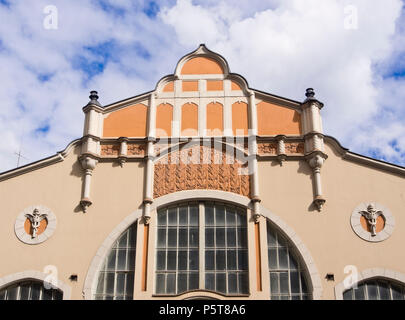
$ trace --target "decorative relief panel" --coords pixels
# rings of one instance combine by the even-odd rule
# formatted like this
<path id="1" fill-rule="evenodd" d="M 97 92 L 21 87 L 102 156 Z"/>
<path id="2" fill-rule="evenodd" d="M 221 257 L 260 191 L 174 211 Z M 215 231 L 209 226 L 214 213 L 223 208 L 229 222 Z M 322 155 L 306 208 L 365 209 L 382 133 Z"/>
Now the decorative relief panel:
<path id="1" fill-rule="evenodd" d="M 136 144 L 130 143 L 132 144 L 128 144 L 127 149 L 127 155 L 130 156 L 144 156 L 146 151 L 146 145 L 144 144 Z"/>
<path id="2" fill-rule="evenodd" d="M 209 147 L 197 145 L 183 149 L 174 151 L 155 162 L 154 175 L 154 199 L 170 193 L 185 190 L 203 189 L 227 191 L 249 197 L 250 191 L 250 180 L 247 174 L 247 166 L 233 156 Z"/>
<path id="3" fill-rule="evenodd" d="M 370 242 L 379 242 L 385 240 L 390 237 L 393 231 L 395 223 L 395 220 L 390 211 L 385 207 L 380 204 L 373 202 L 366 202 L 368 203 L 363 203 L 356 207 L 351 216 L 351 225 L 354 232 L 361 238 Z"/>
<path id="4" fill-rule="evenodd" d="M 38 244 L 43 242 L 49 238 L 52 235 L 56 228 L 56 217 L 50 209 L 46 207 L 41 205 L 29 207 L 22 211 L 17 218 L 15 224 L 15 233 L 19 240 L 27 244 Z"/>
<path id="5" fill-rule="evenodd" d="M 297 142 L 291 143 L 293 142 L 287 143 L 289 142 L 285 143 L 285 149 L 287 154 L 304 154 L 304 143 L 302 142 Z"/>
<path id="6" fill-rule="evenodd" d="M 272 154 L 276 155 L 277 153 L 277 142 L 272 142 L 268 143 L 258 143 L 258 153 L 261 154 Z"/>
<path id="7" fill-rule="evenodd" d="M 118 144 L 102 144 L 101 147 L 101 156 L 118 156 L 120 151 L 120 145 Z"/>

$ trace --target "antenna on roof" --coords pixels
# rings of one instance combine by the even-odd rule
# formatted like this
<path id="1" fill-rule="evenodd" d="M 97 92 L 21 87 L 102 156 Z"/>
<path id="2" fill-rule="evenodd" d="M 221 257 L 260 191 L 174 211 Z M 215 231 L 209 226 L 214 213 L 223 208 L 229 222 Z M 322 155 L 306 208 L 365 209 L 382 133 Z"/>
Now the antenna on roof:
<path id="1" fill-rule="evenodd" d="M 13 153 L 16 154 L 18 156 L 17 163 L 17 167 L 19 167 L 20 159 L 22 158 L 28 160 L 29 160 L 28 158 L 24 157 L 21 153 L 21 149 L 17 152 L 19 153 L 15 152 Z"/>

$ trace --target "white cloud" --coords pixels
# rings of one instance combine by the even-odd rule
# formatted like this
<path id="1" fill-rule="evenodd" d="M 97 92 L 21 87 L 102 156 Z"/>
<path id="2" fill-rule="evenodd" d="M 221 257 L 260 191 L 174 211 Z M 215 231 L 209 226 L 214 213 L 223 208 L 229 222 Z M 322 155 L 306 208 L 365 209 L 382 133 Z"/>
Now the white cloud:
<path id="1" fill-rule="evenodd" d="M 81 108 L 88 100 L 88 91 L 93 88 L 99 91 L 101 103 L 107 104 L 154 89 L 156 82 L 163 76 L 172 72 L 179 58 L 197 47 L 199 43 L 205 42 L 209 48 L 223 55 L 228 61 L 232 71 L 244 75 L 251 87 L 302 101 L 306 87 L 314 87 L 318 98 L 326 103 L 323 112 L 325 129 L 354 151 L 362 153 L 381 153 L 387 160 L 405 164 L 404 96 L 405 82 L 400 79 L 383 78 L 384 73 L 405 64 L 403 48 L 405 29 L 403 21 L 398 19 L 401 12 L 401 0 L 376 1 L 358 0 L 348 1 L 324 0 L 254 0 L 241 2 L 236 6 L 234 1 L 195 0 L 159 0 L 161 11 L 156 18 L 149 18 L 144 11 L 152 4 L 148 1 L 104 0 L 110 11 L 103 10 L 96 0 L 70 1 L 54 0 L 53 4 L 59 9 L 58 30 L 43 29 L 44 7 L 50 3 L 44 0 L 32 1 L 12 1 L 9 7 L 0 4 L 0 65 L 2 81 L 0 88 L 0 171 L 14 168 L 17 160 L 14 154 L 22 146 L 22 152 L 31 162 L 53 154 L 82 134 L 83 116 Z M 84 48 L 110 42 L 114 43 L 103 69 L 87 82 L 86 65 L 79 68 L 74 62 L 78 56 L 85 57 L 84 61 L 97 63 L 104 62 L 105 57 Z M 353 3 L 359 11 L 358 30 L 347 30 L 343 28 L 345 16 L 344 7 Z M 44 82 L 39 79 L 40 74 L 49 79 Z M 43 133 L 39 129 L 48 127 L 50 131 Z"/>

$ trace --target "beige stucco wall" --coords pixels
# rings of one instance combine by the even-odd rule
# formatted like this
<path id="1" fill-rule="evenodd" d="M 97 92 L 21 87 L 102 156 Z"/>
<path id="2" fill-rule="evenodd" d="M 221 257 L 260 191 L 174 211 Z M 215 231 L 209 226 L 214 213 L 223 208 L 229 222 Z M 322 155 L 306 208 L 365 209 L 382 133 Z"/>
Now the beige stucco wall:
<path id="1" fill-rule="evenodd" d="M 280 217 L 301 237 L 311 254 L 319 271 L 322 280 L 323 294 L 323 299 L 335 299 L 334 286 L 350 274 L 344 274 L 345 265 L 355 265 L 359 272 L 366 269 L 375 268 L 384 268 L 405 273 L 405 253 L 403 249 L 405 234 L 401 231 L 405 226 L 405 178 L 392 174 L 341 159 L 330 146 L 326 145 L 324 150 L 329 156 L 321 170 L 323 192 L 326 203 L 321 213 L 311 206 L 313 200 L 312 181 L 310 168 L 305 161 L 293 162 L 286 161 L 282 168 L 277 163 L 259 162 L 260 190 L 263 205 Z M 353 232 L 350 222 L 351 213 L 360 203 L 374 201 L 380 203 L 389 208 L 395 218 L 396 224 L 392 236 L 383 242 L 371 243 L 361 239 Z M 335 281 L 327 281 L 325 277 L 327 273 L 334 273 Z"/>
<path id="2" fill-rule="evenodd" d="M 91 192 L 93 204 L 86 213 L 82 212 L 79 204 L 82 190 L 82 168 L 77 158 L 80 147 L 77 147 L 64 161 L 0 182 L 0 197 L 2 201 L 2 226 L 0 234 L 0 254 L 2 258 L 0 272 L 0 278 L 14 273 L 30 270 L 43 271 L 47 265 L 53 265 L 57 267 L 59 279 L 72 287 L 72 299 L 81 299 L 84 282 L 91 261 L 101 244 L 111 231 L 118 224 L 141 204 L 143 195 L 143 181 L 144 177 L 143 164 L 139 162 L 127 162 L 122 169 L 119 165 L 108 163 L 99 163 L 93 173 Z M 53 235 L 46 241 L 38 245 L 28 245 L 21 242 L 14 233 L 15 220 L 19 213 L 28 206 L 41 204 L 52 210 L 57 219 L 57 226 Z M 71 282 L 68 278 L 73 274 L 78 274 L 78 282 Z"/>
<path id="3" fill-rule="evenodd" d="M 321 213 L 311 206 L 313 198 L 313 190 L 311 170 L 305 161 L 286 161 L 281 167 L 277 161 L 259 161 L 259 190 L 263 206 L 286 222 L 303 241 L 313 259 L 321 277 L 323 290 L 323 299 L 335 299 L 334 286 L 344 280 L 344 266 L 353 264 L 360 271 L 372 268 L 385 268 L 405 273 L 405 253 L 402 249 L 405 237 L 401 231 L 404 227 L 405 189 L 405 178 L 341 159 L 330 146 L 326 145 L 324 150 L 329 156 L 321 170 L 324 197 L 327 201 Z M 81 299 L 85 279 L 92 261 L 98 249 L 114 228 L 133 212 L 140 208 L 144 194 L 144 164 L 140 162 L 126 162 L 122 169 L 117 163 L 99 163 L 93 173 L 91 187 L 91 197 L 93 204 L 86 213 L 82 212 L 79 204 L 82 188 L 82 168 L 77 159 L 80 147 L 76 147 L 64 161 L 0 182 L 0 196 L 2 200 L 2 226 L 0 234 L 0 253 L 3 258 L 0 270 L 0 278 L 8 275 L 27 270 L 43 271 L 45 266 L 52 265 L 57 267 L 59 279 L 72 287 L 72 299 Z M 353 210 L 360 202 L 375 201 L 389 208 L 396 221 L 394 232 L 388 240 L 378 243 L 370 243 L 359 238 L 353 231 L 350 224 L 350 217 Z M 51 209 L 57 217 L 57 228 L 51 238 L 39 245 L 27 245 L 18 240 L 14 233 L 15 219 L 24 208 L 36 204 L 41 204 Z M 265 224 L 261 223 L 262 251 L 263 294 L 255 292 L 255 261 L 250 262 L 252 294 L 250 298 L 266 298 L 268 287 L 268 278 L 266 269 Z M 148 273 L 149 289 L 141 297 L 146 298 L 152 296 L 154 245 L 154 211 L 152 211 Z M 250 225 L 249 249 L 254 250 L 254 231 Z M 325 281 L 326 273 L 334 273 L 336 281 Z M 78 282 L 69 282 L 70 274 L 78 274 Z M 138 241 L 142 239 L 143 227 L 138 232 Z M 137 274 L 141 264 L 137 261 Z M 142 243 L 138 243 L 138 250 L 142 248 Z"/>

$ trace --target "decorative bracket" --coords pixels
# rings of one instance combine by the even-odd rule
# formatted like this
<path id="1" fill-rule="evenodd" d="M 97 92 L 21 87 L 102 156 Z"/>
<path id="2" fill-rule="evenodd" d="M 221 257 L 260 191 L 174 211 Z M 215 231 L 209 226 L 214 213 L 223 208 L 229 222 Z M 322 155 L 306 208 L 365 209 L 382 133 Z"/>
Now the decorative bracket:
<path id="1" fill-rule="evenodd" d="M 321 152 L 317 151 L 312 153 L 307 156 L 307 160 L 310 166 L 313 170 L 315 193 L 313 202 L 319 212 L 321 212 L 322 209 L 326 201 L 322 195 L 321 174 L 320 176 L 321 168 L 322 166 L 327 157 L 327 155 Z"/>

